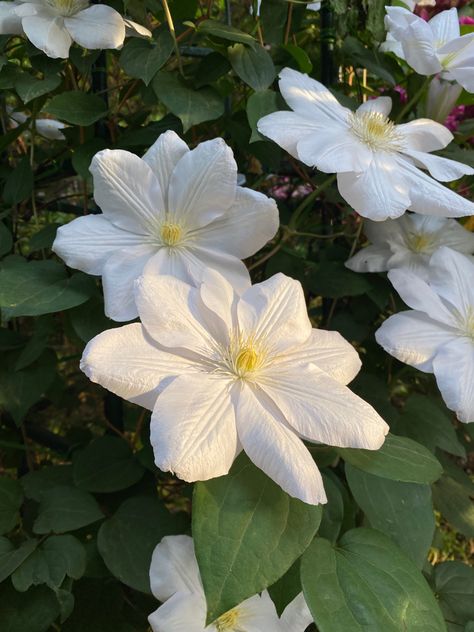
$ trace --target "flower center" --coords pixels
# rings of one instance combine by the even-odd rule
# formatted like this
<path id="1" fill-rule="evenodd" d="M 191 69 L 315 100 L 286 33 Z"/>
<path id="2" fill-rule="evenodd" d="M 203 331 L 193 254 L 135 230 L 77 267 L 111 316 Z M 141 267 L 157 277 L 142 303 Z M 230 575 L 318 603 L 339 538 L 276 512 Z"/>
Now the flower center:
<path id="1" fill-rule="evenodd" d="M 470 338 L 474 341 L 474 307 L 470 306 L 467 309 L 465 314 L 457 314 L 457 318 L 462 334 Z"/>
<path id="2" fill-rule="evenodd" d="M 225 632 L 234 630 L 239 618 L 239 613 L 237 609 L 233 609 L 224 614 L 216 620 L 215 625 L 218 632 Z"/>
<path id="3" fill-rule="evenodd" d="M 397 151 L 401 150 L 402 136 L 397 132 L 396 125 L 385 116 L 378 112 L 362 112 L 358 113 L 351 113 L 349 120 L 350 130 L 360 141 L 369 146 L 372 150 Z"/>
<path id="4" fill-rule="evenodd" d="M 243 375 L 249 372 L 254 370 L 257 366 L 259 362 L 259 357 L 255 349 L 251 346 L 244 346 L 238 353 L 235 359 L 235 366 L 238 374 Z"/>
<path id="5" fill-rule="evenodd" d="M 90 6 L 88 0 L 46 0 L 46 4 L 53 8 L 59 15 L 64 16 L 70 16 Z"/>
<path id="6" fill-rule="evenodd" d="M 182 239 L 183 235 L 183 231 L 182 227 L 178 224 L 169 222 L 166 222 L 161 225 L 160 231 L 160 235 L 163 242 L 165 244 L 168 246 L 176 246 Z"/>
<path id="7" fill-rule="evenodd" d="M 428 253 L 432 252 L 434 245 L 434 240 L 432 235 L 420 233 L 411 233 L 407 235 L 406 242 L 409 249 L 416 253 Z"/>

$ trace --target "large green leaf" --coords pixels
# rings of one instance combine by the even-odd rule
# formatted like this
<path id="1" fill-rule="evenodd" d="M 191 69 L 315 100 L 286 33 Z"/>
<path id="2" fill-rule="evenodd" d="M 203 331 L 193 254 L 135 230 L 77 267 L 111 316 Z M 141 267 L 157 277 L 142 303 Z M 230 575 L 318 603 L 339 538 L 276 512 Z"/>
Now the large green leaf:
<path id="1" fill-rule="evenodd" d="M 208 605 L 208 620 L 212 621 L 247 598 L 261 591 L 278 580 L 309 545 L 321 522 L 321 508 L 309 505 L 290 497 L 251 463 L 244 454 L 240 456 L 227 476 L 196 484 L 193 501 L 193 533 L 195 548 Z"/>
<path id="2" fill-rule="evenodd" d="M 382 447 L 378 450 L 337 449 L 339 453 L 345 461 L 362 470 L 375 475 L 398 481 L 420 483 L 431 483 L 439 479 L 443 471 L 441 464 L 425 447 L 408 438 L 394 435 L 389 433 Z"/>
<path id="3" fill-rule="evenodd" d="M 356 501 L 367 517 L 371 526 L 390 536 L 395 542 L 414 562 L 421 569 L 425 564 L 428 551 L 432 543 L 435 528 L 435 524 L 430 485 L 400 482 L 372 475 L 346 464 L 346 476 L 352 493 Z"/>
<path id="4" fill-rule="evenodd" d="M 271 90 L 263 90 L 251 95 L 247 102 L 247 117 L 252 133 L 250 140 L 250 143 L 265 140 L 265 137 L 258 132 L 257 126 L 258 122 L 262 117 L 279 110 L 280 99 L 277 93 Z"/>
<path id="5" fill-rule="evenodd" d="M 26 540 L 16 549 L 9 540 L 1 536 L 0 541 L 0 584 L 8 577 L 31 555 L 38 545 L 38 541 L 33 539 Z"/>
<path id="6" fill-rule="evenodd" d="M 98 547 L 106 565 L 112 574 L 122 582 L 135 589 L 145 593 L 150 593 L 149 571 L 153 549 L 164 536 L 183 532 L 186 528 L 184 514 L 171 514 L 157 498 L 143 496 L 130 498 L 123 503 L 112 517 L 103 523 L 98 533 Z"/>
<path id="7" fill-rule="evenodd" d="M 126 73 L 133 77 L 139 78 L 147 85 L 168 59 L 173 51 L 174 43 L 169 31 L 163 29 L 156 40 L 150 41 L 143 39 L 131 39 L 127 42 L 122 51 L 120 57 L 120 62 Z"/>
<path id="8" fill-rule="evenodd" d="M 56 312 L 74 307 L 83 303 L 93 294 L 95 287 L 94 281 L 86 275 L 81 273 L 76 273 L 68 277 L 66 269 L 62 264 L 52 261 L 32 261 L 28 263 L 25 259 L 18 257 L 9 257 L 3 261 L 0 267 L 0 305 L 7 317 L 32 316 Z"/>
<path id="9" fill-rule="evenodd" d="M 15 570 L 12 576 L 12 583 L 18 591 L 24 592 L 34 585 L 45 584 L 53 590 L 59 589 L 66 576 L 77 580 L 84 574 L 86 566 L 86 552 L 81 542 L 71 535 L 50 536 Z"/>
<path id="10" fill-rule="evenodd" d="M 316 538 L 303 556 L 301 567 L 302 584 L 306 600 L 320 632 L 439 632 L 446 632 L 446 627 L 440 610 L 435 598 L 422 574 L 388 537 L 373 529 L 359 528 L 346 533 L 335 549 L 326 539 Z"/>
<path id="11" fill-rule="evenodd" d="M 161 71 L 156 75 L 151 84 L 156 95 L 166 106 L 171 112 L 181 119 L 185 133 L 193 125 L 203 122 L 216 119 L 223 115 L 224 111 L 224 106 L 223 99 L 212 88 L 206 88 L 198 90 L 194 90 L 185 85 L 176 75 L 170 72 Z"/>
<path id="12" fill-rule="evenodd" d="M 255 91 L 262 91 L 267 89 L 274 81 L 276 74 L 275 68 L 271 57 L 267 51 L 261 46 L 250 48 L 242 44 L 234 44 L 228 51 L 231 64 L 233 69 L 239 77 Z"/>
<path id="13" fill-rule="evenodd" d="M 459 624 L 466 624 L 470 621 L 474 621 L 474 569 L 466 564 L 458 561 L 448 561 L 435 566 L 433 577 L 434 588 L 446 619 Z"/>
<path id="14" fill-rule="evenodd" d="M 117 491 L 129 487 L 141 479 L 145 470 L 135 458 L 129 444 L 123 439 L 106 435 L 92 442 L 83 450 L 74 454 L 73 461 L 73 470 L 74 482 L 77 487 L 91 492 L 104 493 Z"/>
<path id="15" fill-rule="evenodd" d="M 41 469 L 29 472 L 20 478 L 20 482 L 23 488 L 25 496 L 38 502 L 41 500 L 43 493 L 58 485 L 72 485 L 72 466 L 68 465 L 61 465 L 53 466 L 43 466 Z"/>
<path id="16" fill-rule="evenodd" d="M 61 77 L 55 74 L 48 75 L 43 79 L 38 79 L 26 73 L 21 73 L 15 81 L 15 89 L 22 101 L 26 104 L 37 97 L 42 96 L 56 89 L 61 84 Z"/>
<path id="17" fill-rule="evenodd" d="M 3 192 L 3 198 L 6 204 L 13 206 L 25 200 L 31 196 L 33 188 L 34 178 L 33 172 L 30 164 L 30 160 L 28 156 L 24 156 L 19 162 L 14 170 L 10 172 L 5 182 L 5 186 Z"/>
<path id="18" fill-rule="evenodd" d="M 467 537 L 471 538 L 474 537 L 474 504 L 471 499 L 474 495 L 474 485 L 461 470 L 459 475 L 455 478 L 450 475 L 445 475 L 433 485 L 433 499 L 435 506 L 448 521 L 459 531 Z"/>
<path id="19" fill-rule="evenodd" d="M 87 126 L 91 125 L 107 115 L 107 106 L 103 99 L 96 95 L 74 90 L 75 91 L 64 92 L 52 98 L 45 108 L 52 116 L 71 124 L 83 126 Z"/>
<path id="20" fill-rule="evenodd" d="M 99 520 L 104 517 L 102 512 L 93 496 L 82 490 L 67 486 L 57 486 L 42 493 L 37 517 L 34 523 L 33 530 L 36 534 L 61 533 L 82 528 Z"/>
<path id="21" fill-rule="evenodd" d="M 8 229 L 3 222 L 0 222 L 0 256 L 4 256 L 12 249 L 13 241 L 11 233 Z"/>
<path id="22" fill-rule="evenodd" d="M 2 632 L 47 632 L 59 614 L 59 605 L 54 593 L 44 586 L 33 588 L 26 593 L 19 593 L 8 582 L 0 586 L 0 619 Z"/>
<path id="23" fill-rule="evenodd" d="M 200 23 L 197 30 L 199 34 L 203 34 L 221 39 L 228 40 L 234 42 L 238 42 L 252 46 L 256 45 L 256 40 L 250 35 L 232 26 L 214 20 L 205 20 Z"/>
<path id="24" fill-rule="evenodd" d="M 4 476 L 0 478 L 0 534 L 8 533 L 19 522 L 19 512 L 23 499 L 23 492 L 20 483 L 16 480 Z"/>

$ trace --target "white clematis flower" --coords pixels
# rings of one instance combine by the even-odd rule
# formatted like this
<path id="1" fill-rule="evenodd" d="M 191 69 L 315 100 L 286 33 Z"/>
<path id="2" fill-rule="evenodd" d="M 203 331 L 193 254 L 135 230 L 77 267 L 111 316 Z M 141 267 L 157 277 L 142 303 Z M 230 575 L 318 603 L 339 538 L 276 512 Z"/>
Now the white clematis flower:
<path id="1" fill-rule="evenodd" d="M 205 480 L 226 474 L 242 447 L 251 460 L 290 495 L 310 504 L 325 503 L 326 498 L 319 470 L 301 439 L 342 447 L 379 449 L 389 428 L 375 410 L 346 387 L 360 369 L 360 360 L 353 347 L 336 332 L 312 329 L 301 284 L 281 274 L 249 288 L 239 297 L 232 287 L 217 271 L 207 269 L 199 288 L 194 288 L 173 277 L 144 275 L 137 284 L 136 301 L 142 324 L 133 324 L 104 332 L 92 340 L 85 349 L 81 367 L 89 378 L 124 398 L 152 409 L 151 436 L 156 465 L 163 471 L 171 471 L 186 481 Z"/>
<path id="2" fill-rule="evenodd" d="M 78 218 L 59 229 L 52 249 L 70 266 L 103 278 L 106 314 L 118 322 L 136 318 L 138 314 L 133 298 L 133 283 L 143 273 L 170 274 L 190 283 L 200 279 L 203 267 L 207 266 L 217 269 L 240 291 L 246 289 L 250 283 L 248 271 L 241 259 L 251 256 L 276 234 L 279 223 L 276 202 L 258 192 L 237 186 L 237 167 L 231 150 L 221 138 L 202 143 L 192 151 L 174 132 L 168 131 L 160 137 L 141 159 L 130 152 L 119 150 L 104 150 L 95 155 L 90 168 L 94 179 L 94 197 L 104 214 Z"/>
<path id="3" fill-rule="evenodd" d="M 39 118 L 35 120 L 35 129 L 36 133 L 45 138 L 51 140 L 65 140 L 66 138 L 61 130 L 65 129 L 66 125 L 59 121 L 47 118 L 43 119 Z M 22 112 L 10 111 L 9 115 L 12 127 L 16 127 L 20 124 L 25 123 L 29 117 Z"/>
<path id="4" fill-rule="evenodd" d="M 357 272 L 381 272 L 396 268 L 409 268 L 425 280 L 429 279 L 429 263 L 432 254 L 441 246 L 447 246 L 465 254 L 474 254 L 474 234 L 467 230 L 455 220 L 412 214 L 406 214 L 395 220 L 387 220 L 383 222 L 373 222 L 367 219 L 364 224 L 364 232 L 372 244 L 364 248 L 346 262 L 346 266 L 350 269 Z"/>
<path id="5" fill-rule="evenodd" d="M 103 4 L 90 6 L 88 0 L 15 0 L 11 2 L 0 2 L 0 34 L 23 34 L 38 48 L 52 58 L 67 58 L 71 44 L 75 42 L 87 49 L 119 49 L 123 44 L 127 30 L 137 35 L 151 34 L 148 30 L 130 21 L 125 22 L 121 15 L 113 8 Z"/>
<path id="6" fill-rule="evenodd" d="M 453 8 L 440 12 L 427 22 L 422 18 L 401 7 L 386 7 L 385 25 L 390 35 L 402 47 L 392 51 L 402 58 L 418 73 L 422 75 L 430 75 L 441 73 L 444 78 L 457 81 L 461 85 L 469 92 L 474 92 L 474 32 L 461 36 L 457 9 Z"/>
<path id="7" fill-rule="evenodd" d="M 163 603 L 159 608 L 148 617 L 153 632 L 304 632 L 313 619 L 301 593 L 289 604 L 279 620 L 274 604 L 266 590 L 260 595 L 255 595 L 221 616 L 214 622 L 206 626 L 206 616 L 207 608 L 192 538 L 185 535 L 164 537 L 154 550 L 150 570 L 150 580 L 152 592 L 157 599 Z"/>
<path id="8" fill-rule="evenodd" d="M 448 408 L 454 411 L 461 422 L 468 423 L 474 421 L 474 290 L 472 282 L 474 275 L 474 259 L 443 246 L 433 254 L 430 262 L 428 282 L 409 270 L 392 270 L 388 274 L 390 280 L 403 300 L 412 310 L 402 312 L 389 317 L 376 333 L 377 342 L 390 354 L 400 360 L 425 372 L 434 373 L 442 396 Z"/>
<path id="9" fill-rule="evenodd" d="M 438 77 L 433 77 L 429 87 L 426 102 L 426 116 L 431 119 L 441 123 L 445 123 L 446 119 L 455 106 L 463 90 L 462 86 L 452 82 L 446 81 Z"/>
<path id="10" fill-rule="evenodd" d="M 474 204 L 433 180 L 449 181 L 474 172 L 470 166 L 427 153 L 444 147 L 454 138 L 447 128 L 429 119 L 420 119 L 396 126 L 388 117 L 391 107 L 391 98 L 383 97 L 367 101 L 354 112 L 342 106 L 324 85 L 302 73 L 286 68 L 280 74 L 280 90 L 287 103 L 294 110 L 276 112 L 263 117 L 258 123 L 258 130 L 307 165 L 328 173 L 336 172 L 339 191 L 344 199 L 360 214 L 376 221 L 399 217 L 408 209 L 421 213 L 447 217 L 455 217 L 474 214 Z M 420 167 L 428 170 L 434 178 L 421 171 Z"/>
<path id="11" fill-rule="evenodd" d="M 321 7 L 321 2 L 311 2 L 306 5 L 306 9 L 314 11 L 319 11 Z M 260 15 L 262 0 L 257 0 L 257 8 L 256 15 L 260 17 Z M 251 15 L 253 11 L 253 7 L 251 5 L 250 10 Z"/>

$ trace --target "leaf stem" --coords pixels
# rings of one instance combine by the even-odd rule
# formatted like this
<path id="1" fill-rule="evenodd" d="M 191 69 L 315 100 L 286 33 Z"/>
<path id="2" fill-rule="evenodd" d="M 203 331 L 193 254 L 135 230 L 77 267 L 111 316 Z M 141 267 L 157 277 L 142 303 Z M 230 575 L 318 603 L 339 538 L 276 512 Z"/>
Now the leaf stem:
<path id="1" fill-rule="evenodd" d="M 163 10 L 164 8 L 166 18 L 173 41 L 179 69 L 180 75 L 184 76 L 182 61 L 179 49 L 179 45 L 177 40 L 176 33 L 172 16 L 169 7 L 167 0 L 162 0 Z"/>
<path id="2" fill-rule="evenodd" d="M 431 80 L 431 76 L 427 76 L 422 85 L 419 89 L 407 103 L 402 109 L 394 121 L 398 124 L 404 117 L 418 102 L 423 95 L 428 85 Z"/>

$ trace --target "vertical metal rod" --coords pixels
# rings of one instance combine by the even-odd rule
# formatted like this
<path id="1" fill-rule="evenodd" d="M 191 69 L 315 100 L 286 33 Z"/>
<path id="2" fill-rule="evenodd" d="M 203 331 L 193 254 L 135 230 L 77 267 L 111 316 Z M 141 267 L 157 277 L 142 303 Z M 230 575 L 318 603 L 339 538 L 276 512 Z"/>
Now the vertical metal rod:
<path id="1" fill-rule="evenodd" d="M 323 0 L 320 12 L 321 18 L 321 80 L 324 85 L 331 86 L 335 81 L 336 77 L 334 59 L 335 35 L 334 28 L 334 14 L 331 8 L 328 0 Z"/>

